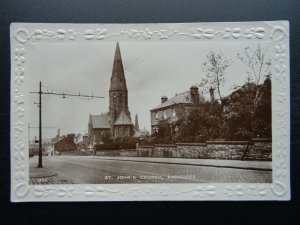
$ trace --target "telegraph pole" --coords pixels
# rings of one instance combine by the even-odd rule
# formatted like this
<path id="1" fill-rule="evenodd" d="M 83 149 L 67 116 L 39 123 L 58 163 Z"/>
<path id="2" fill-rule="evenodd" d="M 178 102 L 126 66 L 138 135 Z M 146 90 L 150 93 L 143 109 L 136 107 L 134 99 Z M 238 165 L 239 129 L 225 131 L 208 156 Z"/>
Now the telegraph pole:
<path id="1" fill-rule="evenodd" d="M 42 97 L 41 81 L 39 83 L 39 155 L 38 164 L 38 168 L 42 168 L 43 167 L 42 162 L 42 102 L 41 95 Z"/>
<path id="2" fill-rule="evenodd" d="M 39 94 L 39 101 L 38 105 L 39 109 L 39 155 L 38 164 L 38 168 L 43 168 L 42 159 L 42 94 L 52 95 L 56 95 L 61 96 L 64 98 L 66 98 L 66 96 L 78 97 L 97 98 L 105 98 L 103 97 L 91 95 L 83 95 L 79 93 L 80 94 L 69 94 L 54 92 L 43 92 L 42 89 L 42 83 L 40 80 L 39 85 L 39 92 L 29 92 L 35 94 Z"/>

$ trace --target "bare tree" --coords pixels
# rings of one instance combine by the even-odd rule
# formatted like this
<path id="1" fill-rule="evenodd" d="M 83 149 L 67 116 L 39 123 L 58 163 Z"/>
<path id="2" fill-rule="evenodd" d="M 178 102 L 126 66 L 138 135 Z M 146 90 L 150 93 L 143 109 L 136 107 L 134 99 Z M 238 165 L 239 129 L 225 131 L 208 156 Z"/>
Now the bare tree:
<path id="1" fill-rule="evenodd" d="M 232 65 L 232 60 L 225 57 L 221 50 L 218 54 L 213 51 L 211 49 L 206 57 L 207 59 L 208 60 L 203 63 L 202 71 L 206 73 L 206 78 L 203 78 L 199 86 L 210 88 L 213 88 L 217 90 L 220 101 L 223 102 L 223 98 L 222 97 L 220 87 L 224 84 L 225 80 L 225 72 L 228 67 Z"/>
<path id="2" fill-rule="evenodd" d="M 261 79 L 270 76 L 270 71 L 271 61 L 270 59 L 266 59 L 266 55 L 265 57 L 267 51 L 260 46 L 260 44 L 258 44 L 257 48 L 254 50 L 249 47 L 246 47 L 243 54 L 237 54 L 237 58 L 243 62 L 249 69 L 249 71 L 247 71 L 248 77 L 248 82 L 254 79 L 254 82 L 256 87 L 256 91 L 254 100 L 253 104 L 255 109 L 258 103 L 260 91 L 259 86 Z"/>

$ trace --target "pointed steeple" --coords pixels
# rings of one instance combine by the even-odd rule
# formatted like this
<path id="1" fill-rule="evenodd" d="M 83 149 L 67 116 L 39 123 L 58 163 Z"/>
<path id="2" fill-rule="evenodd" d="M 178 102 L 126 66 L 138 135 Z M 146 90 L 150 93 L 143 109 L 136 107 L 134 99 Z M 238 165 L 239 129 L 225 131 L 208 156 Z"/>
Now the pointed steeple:
<path id="1" fill-rule="evenodd" d="M 112 74 L 111 78 L 110 91 L 116 91 L 114 90 L 121 91 L 127 91 L 126 81 L 124 73 L 124 71 L 121 54 L 119 44 L 117 41 L 114 60 Z"/>

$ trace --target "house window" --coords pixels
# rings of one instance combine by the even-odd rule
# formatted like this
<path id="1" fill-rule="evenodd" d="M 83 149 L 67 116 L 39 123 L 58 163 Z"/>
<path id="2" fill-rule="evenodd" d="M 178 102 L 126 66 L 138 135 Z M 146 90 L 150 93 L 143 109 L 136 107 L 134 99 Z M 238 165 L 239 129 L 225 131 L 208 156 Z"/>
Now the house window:
<path id="1" fill-rule="evenodd" d="M 158 113 L 156 111 L 155 116 L 155 118 L 158 119 Z"/>
<path id="2" fill-rule="evenodd" d="M 172 116 L 175 117 L 176 117 L 176 113 L 175 109 L 172 109 Z"/>
<path id="3" fill-rule="evenodd" d="M 163 118 L 166 119 L 167 118 L 166 111 L 165 109 L 163 112 Z"/>
<path id="4" fill-rule="evenodd" d="M 156 133 L 158 132 L 158 127 L 154 126 L 153 128 L 153 132 Z"/>

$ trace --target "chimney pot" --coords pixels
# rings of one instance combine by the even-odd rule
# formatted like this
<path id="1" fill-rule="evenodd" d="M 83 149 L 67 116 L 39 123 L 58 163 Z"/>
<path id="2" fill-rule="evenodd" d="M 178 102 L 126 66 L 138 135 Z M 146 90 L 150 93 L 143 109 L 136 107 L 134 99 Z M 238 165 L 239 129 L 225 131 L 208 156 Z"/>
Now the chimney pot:
<path id="1" fill-rule="evenodd" d="M 163 103 L 167 101 L 168 99 L 168 97 L 166 96 L 162 96 L 161 99 L 161 103 Z"/>
<path id="2" fill-rule="evenodd" d="M 193 104 L 199 104 L 200 100 L 199 92 L 198 91 L 198 87 L 193 85 L 193 87 L 192 85 L 190 89 L 191 99 Z"/>

